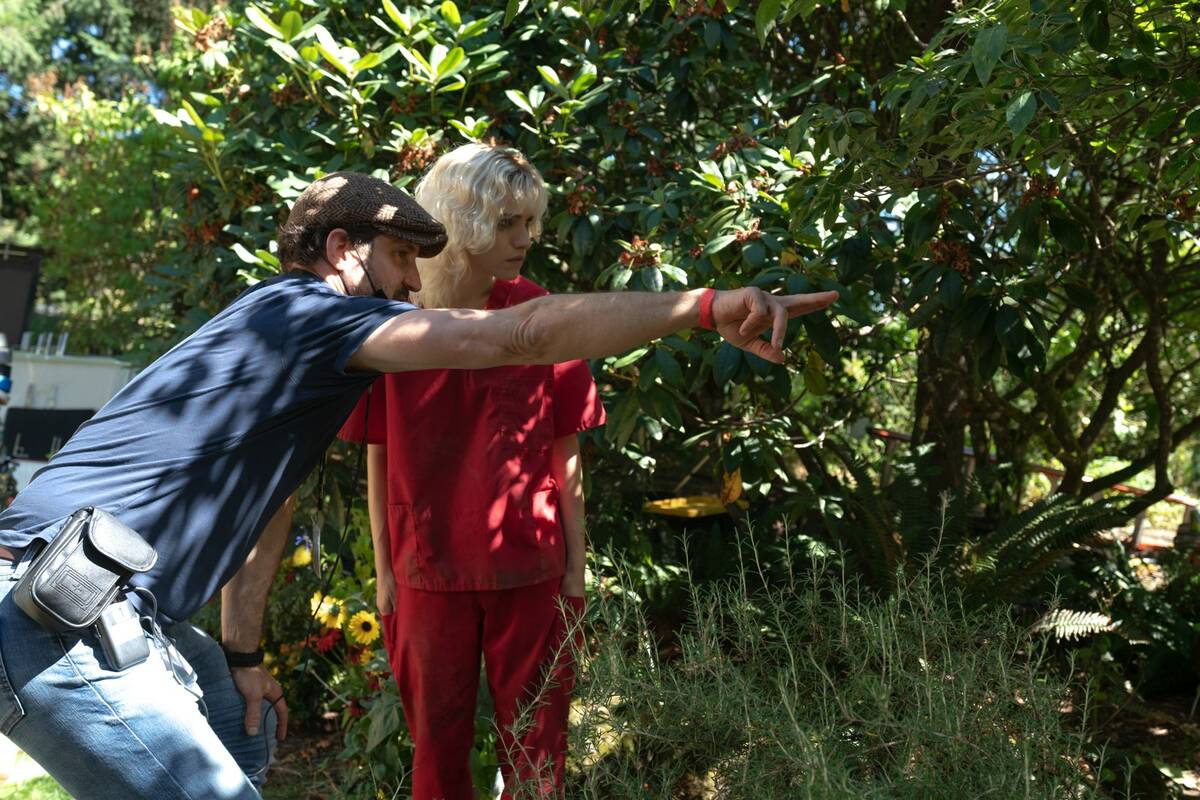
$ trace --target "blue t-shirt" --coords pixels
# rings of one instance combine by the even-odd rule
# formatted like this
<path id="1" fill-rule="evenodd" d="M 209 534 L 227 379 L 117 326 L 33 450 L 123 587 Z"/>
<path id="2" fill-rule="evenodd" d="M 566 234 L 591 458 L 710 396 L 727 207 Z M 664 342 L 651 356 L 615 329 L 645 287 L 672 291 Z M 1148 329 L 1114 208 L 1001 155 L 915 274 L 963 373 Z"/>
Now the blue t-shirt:
<path id="1" fill-rule="evenodd" d="M 52 538 L 68 515 L 86 505 L 105 509 L 145 537 L 159 553 L 155 568 L 132 581 L 153 591 L 167 622 L 184 620 L 218 591 L 243 563 L 269 519 L 316 464 L 376 372 L 346 372 L 347 361 L 376 327 L 413 306 L 376 298 L 344 296 L 309 273 L 294 272 L 254 285 L 208 323 L 141 372 L 80 429 L 0 515 L 0 546 L 23 549 L 34 540 Z"/>

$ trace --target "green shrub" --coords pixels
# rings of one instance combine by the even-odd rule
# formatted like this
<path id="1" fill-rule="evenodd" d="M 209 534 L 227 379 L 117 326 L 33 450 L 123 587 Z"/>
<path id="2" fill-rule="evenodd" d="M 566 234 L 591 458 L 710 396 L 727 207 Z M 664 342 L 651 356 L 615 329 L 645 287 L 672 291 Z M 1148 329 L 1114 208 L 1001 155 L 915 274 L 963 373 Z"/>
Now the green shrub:
<path id="1" fill-rule="evenodd" d="M 840 565 L 817 554 L 808 570 L 773 581 L 753 558 L 741 580 L 693 586 L 687 624 L 676 642 L 660 643 L 639 604 L 624 594 L 608 594 L 592 604 L 590 620 L 595 636 L 580 677 L 573 723 L 569 796 L 584 798 L 710 797 L 763 798 L 1096 797 L 1086 777 L 1083 732 L 1071 728 L 1061 709 L 1067 700 L 1067 683 L 1043 668 L 1047 653 L 1002 606 L 973 611 L 930 569 L 905 577 L 887 599 L 860 591 Z"/>

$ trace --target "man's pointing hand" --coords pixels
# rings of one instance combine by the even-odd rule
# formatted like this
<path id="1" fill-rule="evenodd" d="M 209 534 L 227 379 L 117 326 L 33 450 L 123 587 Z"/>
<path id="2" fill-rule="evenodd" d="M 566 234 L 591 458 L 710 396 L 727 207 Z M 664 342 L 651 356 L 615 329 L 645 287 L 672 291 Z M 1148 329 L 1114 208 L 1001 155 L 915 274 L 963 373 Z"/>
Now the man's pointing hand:
<path id="1" fill-rule="evenodd" d="M 728 291 L 719 291 L 713 301 L 713 320 L 719 334 L 733 345 L 774 363 L 783 363 L 784 357 L 782 350 L 789 318 L 825 309 L 840 297 L 836 291 L 786 295 L 772 295 L 754 287 Z M 772 331 L 770 343 L 760 337 L 768 329 Z"/>

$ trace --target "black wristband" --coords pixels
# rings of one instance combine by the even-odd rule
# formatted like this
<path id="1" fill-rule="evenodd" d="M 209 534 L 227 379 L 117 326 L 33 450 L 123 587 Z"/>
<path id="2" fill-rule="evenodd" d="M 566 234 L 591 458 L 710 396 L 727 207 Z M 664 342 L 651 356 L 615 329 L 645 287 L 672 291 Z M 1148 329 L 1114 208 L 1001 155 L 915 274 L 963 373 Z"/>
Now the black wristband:
<path id="1" fill-rule="evenodd" d="M 224 654 L 227 665 L 231 668 L 245 668 L 258 666 L 262 664 L 264 659 L 264 652 L 260 647 L 252 652 L 238 652 L 229 650 L 222 642 L 221 647 Z"/>

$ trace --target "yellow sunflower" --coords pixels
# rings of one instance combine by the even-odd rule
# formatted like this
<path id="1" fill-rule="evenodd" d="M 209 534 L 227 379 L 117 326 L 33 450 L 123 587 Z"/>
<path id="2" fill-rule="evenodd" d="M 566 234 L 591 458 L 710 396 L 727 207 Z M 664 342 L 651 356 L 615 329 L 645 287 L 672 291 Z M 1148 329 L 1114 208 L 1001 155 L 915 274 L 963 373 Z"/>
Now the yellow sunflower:
<path id="1" fill-rule="evenodd" d="M 340 628 L 345 622 L 345 612 L 343 604 L 336 598 L 328 595 L 322 596 L 318 590 L 313 596 L 310 601 L 312 612 L 317 620 L 326 628 Z"/>
<path id="2" fill-rule="evenodd" d="M 366 610 L 362 610 L 353 615 L 350 620 L 347 635 L 355 643 L 363 646 L 368 645 L 378 639 L 380 632 L 379 624 L 374 614 Z"/>

